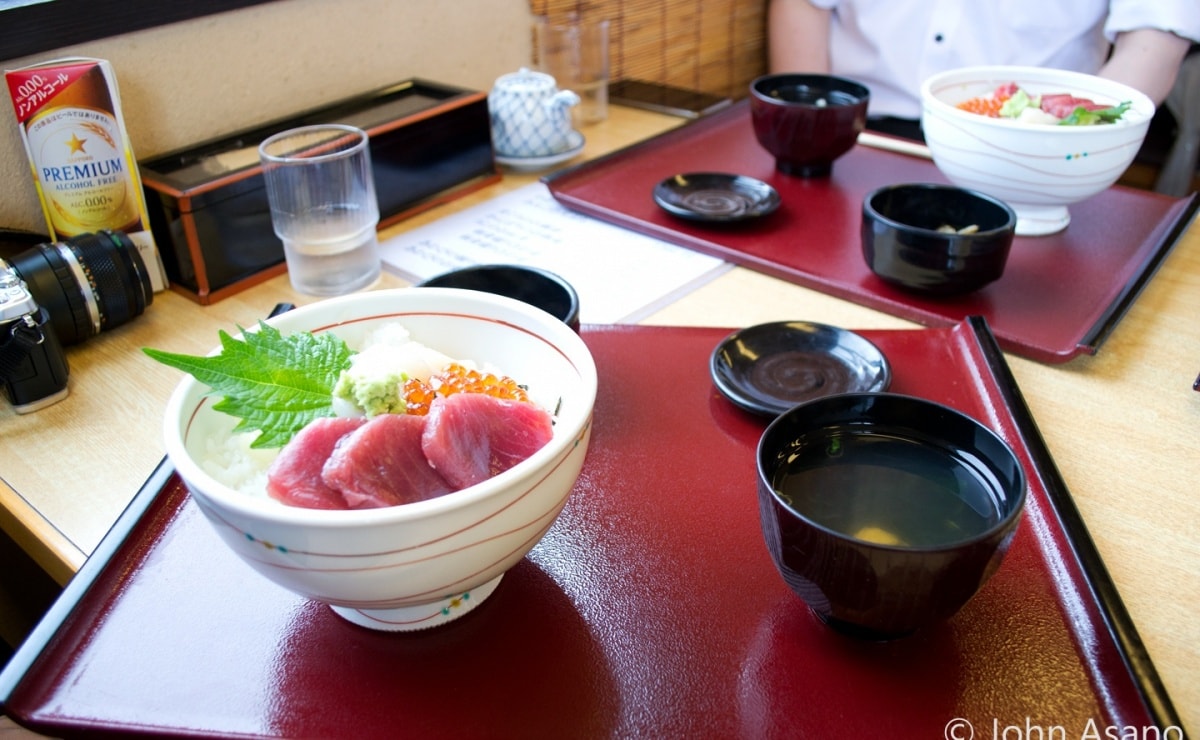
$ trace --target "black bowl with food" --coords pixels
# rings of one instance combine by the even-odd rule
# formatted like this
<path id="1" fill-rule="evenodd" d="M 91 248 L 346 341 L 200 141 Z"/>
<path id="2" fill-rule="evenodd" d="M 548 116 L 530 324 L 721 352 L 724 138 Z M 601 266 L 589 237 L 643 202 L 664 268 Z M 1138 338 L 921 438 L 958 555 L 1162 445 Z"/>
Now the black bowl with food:
<path id="1" fill-rule="evenodd" d="M 765 544 L 782 578 L 822 622 L 841 633 L 875 641 L 897 638 L 933 626 L 957 613 L 1001 565 L 1023 513 L 1027 481 L 1020 461 L 1007 442 L 980 421 L 942 404 L 912 396 L 869 392 L 828 395 L 794 406 L 772 421 L 759 440 L 757 455 L 759 515 Z"/>
<path id="2" fill-rule="evenodd" d="M 753 130 L 760 145 L 776 158 L 776 170 L 787 175 L 810 178 L 830 176 L 834 162 L 853 147 L 865 126 L 870 90 L 856 81 L 831 75 L 780 73 L 765 75 L 754 80 L 750 87 L 750 108 Z"/>
<path id="3" fill-rule="evenodd" d="M 1012 208 L 999 199 L 974 191 L 948 185 L 919 183 L 884 186 L 864 197 L 861 232 L 863 255 L 871 271 L 885 281 L 910 290 L 939 295 L 961 295 L 975 291 L 999 279 L 1003 274 L 1014 237 L 1016 216 Z"/>

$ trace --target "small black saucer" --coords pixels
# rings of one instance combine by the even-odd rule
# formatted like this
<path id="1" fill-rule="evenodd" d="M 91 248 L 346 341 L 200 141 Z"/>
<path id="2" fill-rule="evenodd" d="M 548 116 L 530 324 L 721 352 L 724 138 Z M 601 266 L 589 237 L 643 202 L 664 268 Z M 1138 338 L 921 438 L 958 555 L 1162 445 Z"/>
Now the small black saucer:
<path id="1" fill-rule="evenodd" d="M 891 370 L 887 359 L 875 345 L 856 333 L 836 327 L 805 321 L 789 321 L 760 324 L 734 332 L 715 347 L 710 359 L 711 375 L 718 390 L 736 405 L 751 412 L 773 417 L 800 403 L 820 397 L 845 392 L 877 392 L 887 390 L 891 380 Z"/>
<path id="2" fill-rule="evenodd" d="M 732 222 L 762 217 L 775 211 L 781 203 L 779 193 L 768 184 L 747 176 L 719 173 L 687 173 L 672 176 L 656 184 L 653 193 L 655 202 L 666 211 L 681 218 L 711 222 Z"/>

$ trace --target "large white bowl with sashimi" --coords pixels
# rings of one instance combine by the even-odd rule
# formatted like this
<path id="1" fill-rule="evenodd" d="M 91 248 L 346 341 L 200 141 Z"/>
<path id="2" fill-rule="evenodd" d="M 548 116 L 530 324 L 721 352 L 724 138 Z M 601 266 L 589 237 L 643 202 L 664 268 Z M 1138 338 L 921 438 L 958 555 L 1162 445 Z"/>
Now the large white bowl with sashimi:
<path id="1" fill-rule="evenodd" d="M 333 423 L 323 409 L 281 448 L 253 449 L 248 446 L 262 432 L 234 430 L 240 419 L 217 408 L 230 398 L 189 375 L 168 400 L 165 422 L 166 451 L 196 503 L 228 547 L 258 572 L 287 589 L 326 604 L 347 620 L 372 629 L 402 631 L 426 628 L 456 619 L 479 605 L 547 532 L 564 506 L 579 474 L 588 448 L 597 383 L 595 363 L 580 336 L 548 313 L 508 298 L 475 291 L 437 288 L 410 288 L 354 294 L 301 307 L 228 337 L 208 358 L 227 355 L 226 342 L 239 349 L 271 336 L 345 344 L 352 362 L 364 345 L 400 331 L 428 356 L 464 363 L 487 378 L 513 380 L 525 396 L 482 405 L 467 391 L 436 400 L 419 420 L 412 396 L 399 414 L 378 412 L 369 418 L 342 404 L 334 413 L 345 434 L 311 432 Z M 346 506 L 320 503 L 326 488 L 345 493 Z M 314 356 L 334 353 L 315 345 L 298 352 Z M 452 406 L 453 398 L 473 401 Z M 459 451 L 442 449 L 455 442 Z"/>
<path id="2" fill-rule="evenodd" d="M 942 173 L 956 185 L 988 194 L 1005 201 L 1017 212 L 1017 235 L 1045 235 L 1063 230 L 1070 222 L 1068 206 L 1093 196 L 1113 185 L 1134 159 L 1146 135 L 1156 107 L 1146 95 L 1121 83 L 1088 74 L 1047 68 L 1012 66 L 979 66 L 954 70 L 929 77 L 922 85 L 922 128 L 934 161 Z M 1029 98 L 999 115 L 986 104 L 992 99 L 1003 98 L 1016 87 Z M 1071 116 L 1079 108 L 1099 112 L 1097 116 Z M 1074 123 L 1082 119 L 1096 122 L 1082 125 Z"/>

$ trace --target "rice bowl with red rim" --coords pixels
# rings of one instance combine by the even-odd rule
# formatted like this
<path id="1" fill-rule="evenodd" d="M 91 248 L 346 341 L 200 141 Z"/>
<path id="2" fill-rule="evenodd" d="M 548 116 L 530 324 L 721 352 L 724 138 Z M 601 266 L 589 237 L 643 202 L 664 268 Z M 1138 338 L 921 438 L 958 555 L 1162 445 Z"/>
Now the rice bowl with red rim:
<path id="1" fill-rule="evenodd" d="M 231 435 L 236 419 L 215 411 L 207 387 L 189 376 L 179 384 L 168 403 L 164 425 L 166 451 L 196 503 L 224 541 L 242 559 L 265 576 L 288 589 L 330 605 L 345 618 L 371 628 L 391 630 L 418 629 L 453 620 L 483 600 L 505 572 L 528 552 L 553 524 L 579 474 L 588 445 L 597 381 L 594 361 L 579 335 L 553 316 L 516 300 L 474 291 L 431 288 L 413 288 L 370 292 L 326 300 L 285 313 L 267 321 L 284 333 L 333 331 L 354 348 L 370 330 L 388 322 L 401 322 L 415 339 L 452 357 L 470 359 L 503 369 L 540 399 L 555 398 L 553 437 L 545 446 L 517 465 L 481 483 L 429 500 L 392 507 L 361 510 L 316 510 L 282 505 L 278 501 L 237 491 L 203 470 L 206 440 Z"/>

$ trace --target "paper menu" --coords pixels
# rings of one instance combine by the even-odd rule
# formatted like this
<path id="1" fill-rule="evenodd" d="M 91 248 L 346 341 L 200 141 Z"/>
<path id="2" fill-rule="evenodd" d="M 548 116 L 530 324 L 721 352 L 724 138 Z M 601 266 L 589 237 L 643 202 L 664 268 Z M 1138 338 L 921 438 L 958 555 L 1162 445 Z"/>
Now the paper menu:
<path id="1" fill-rule="evenodd" d="M 478 264 L 515 264 L 536 266 L 559 274 L 575 287 L 580 297 L 580 318 L 583 323 L 633 323 L 733 267 L 730 263 L 574 212 L 558 203 L 543 183 L 535 183 L 383 241 L 380 245 L 384 267 L 416 283 L 457 268 Z"/>

